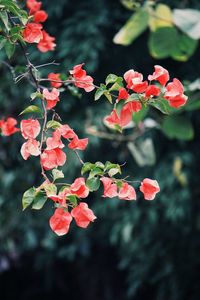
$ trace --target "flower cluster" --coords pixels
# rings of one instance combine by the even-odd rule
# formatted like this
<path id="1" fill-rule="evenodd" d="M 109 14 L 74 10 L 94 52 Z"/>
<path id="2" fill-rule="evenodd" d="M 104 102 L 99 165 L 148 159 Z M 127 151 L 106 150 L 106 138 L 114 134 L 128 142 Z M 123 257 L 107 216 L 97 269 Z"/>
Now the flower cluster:
<path id="1" fill-rule="evenodd" d="M 187 97 L 184 93 L 184 89 L 182 84 L 178 79 L 174 78 L 172 82 L 167 83 L 170 79 L 168 71 L 164 68 L 158 65 L 155 65 L 155 70 L 152 75 L 148 76 L 149 83 L 147 80 L 143 81 L 143 76 L 141 73 L 137 72 L 132 69 L 125 72 L 123 77 L 126 84 L 126 88 L 122 87 L 119 89 L 118 96 L 116 100 L 115 106 L 110 115 L 105 118 L 105 122 L 109 127 L 116 128 L 117 125 L 121 128 L 127 126 L 131 122 L 132 118 L 132 114 L 142 110 L 143 106 L 141 105 L 147 105 L 152 103 L 156 103 L 157 99 L 162 99 L 166 100 L 170 106 L 174 108 L 178 108 L 186 104 Z M 120 100 L 124 101 L 124 104 L 118 113 L 117 108 L 117 104 L 122 101 Z"/>
<path id="2" fill-rule="evenodd" d="M 55 42 L 55 38 L 49 35 L 43 28 L 43 23 L 47 20 L 48 16 L 48 14 L 43 10 L 41 10 L 42 3 L 37 1 L 38 0 L 27 0 L 26 5 L 29 11 L 30 18 L 30 22 L 27 23 L 23 31 L 23 36 L 24 40 L 28 43 L 35 43 L 37 44 L 37 48 L 42 52 L 46 52 L 54 50 L 55 46 L 56 46 Z"/>

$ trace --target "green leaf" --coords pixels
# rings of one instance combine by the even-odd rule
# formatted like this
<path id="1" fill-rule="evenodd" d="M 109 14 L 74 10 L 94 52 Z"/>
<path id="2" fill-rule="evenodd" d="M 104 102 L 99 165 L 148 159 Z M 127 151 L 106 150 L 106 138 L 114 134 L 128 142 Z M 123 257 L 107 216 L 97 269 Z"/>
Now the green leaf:
<path id="1" fill-rule="evenodd" d="M 106 81 L 106 85 L 107 85 L 111 83 L 115 83 L 117 81 L 118 77 L 117 75 L 113 74 L 109 74 L 106 78 L 105 83 Z"/>
<path id="2" fill-rule="evenodd" d="M 132 115 L 132 119 L 134 123 L 138 125 L 139 123 L 139 122 L 143 121 L 147 114 L 149 109 L 150 108 L 146 106 L 145 108 L 144 104 L 142 108 L 140 111 L 136 112 L 135 111 Z"/>
<path id="3" fill-rule="evenodd" d="M 109 91 L 117 91 L 122 87 L 124 87 L 123 82 L 123 78 L 122 77 L 118 77 L 116 81 L 109 89 Z"/>
<path id="4" fill-rule="evenodd" d="M 71 195 L 67 196 L 67 199 L 69 199 L 70 203 L 74 205 L 75 207 L 77 204 L 77 197 L 74 195 Z"/>
<path id="5" fill-rule="evenodd" d="M 101 96 L 104 95 L 105 91 L 107 91 L 106 86 L 103 84 L 101 84 L 99 88 L 96 90 L 94 98 L 95 101 L 100 99 Z"/>
<path id="6" fill-rule="evenodd" d="M 38 106 L 32 105 L 29 106 L 25 109 L 18 115 L 21 115 L 27 113 L 38 113 L 42 115 L 42 111 L 41 110 Z"/>
<path id="7" fill-rule="evenodd" d="M 51 129 L 56 129 L 60 127 L 61 125 L 62 124 L 57 121 L 53 120 L 50 121 L 48 121 L 46 127 L 48 129 L 53 128 Z"/>
<path id="8" fill-rule="evenodd" d="M 1 36 L 0 37 L 0 50 L 4 47 L 7 40 L 5 37 Z"/>
<path id="9" fill-rule="evenodd" d="M 28 206 L 30 206 L 34 200 L 36 193 L 36 189 L 37 188 L 33 187 L 29 189 L 23 194 L 22 201 L 22 205 L 24 211 Z"/>
<path id="10" fill-rule="evenodd" d="M 179 37 L 177 41 L 176 47 L 173 50 L 171 54 L 171 57 L 179 61 L 187 61 L 194 53 L 197 48 L 198 44 L 198 41 L 191 38 L 185 34 L 180 34 L 179 32 Z"/>
<path id="11" fill-rule="evenodd" d="M 122 174 L 121 173 L 121 168 L 119 164 L 114 164 L 108 161 L 107 161 L 105 165 L 104 171 L 109 173 L 107 174 L 111 177 L 117 174 L 118 173 Z"/>
<path id="12" fill-rule="evenodd" d="M 51 183 L 49 184 L 43 184 L 43 188 L 45 191 L 48 197 L 48 195 L 53 195 L 57 194 L 57 188 L 55 184 Z"/>
<path id="13" fill-rule="evenodd" d="M 92 178 L 88 178 L 86 181 L 86 186 L 88 187 L 91 192 L 98 190 L 100 186 L 100 181 L 99 177 L 96 177 Z"/>
<path id="14" fill-rule="evenodd" d="M 91 171 L 91 170 L 95 165 L 89 162 L 88 162 L 84 163 L 84 165 L 82 167 L 81 171 L 81 175 L 83 175 L 87 172 Z"/>
<path id="15" fill-rule="evenodd" d="M 178 27 L 185 33 L 189 36 L 194 39 L 199 39 L 200 37 L 200 11 L 199 11 L 195 9 L 174 9 L 173 14 L 173 19 L 176 26 Z"/>
<path id="16" fill-rule="evenodd" d="M 172 27 L 162 27 L 153 32 L 150 33 L 150 35 L 148 43 L 149 49 L 151 54 L 154 58 L 161 59 L 169 57 L 175 50 L 177 46 L 178 34 L 176 28 Z"/>
<path id="17" fill-rule="evenodd" d="M 95 177 L 97 175 L 103 175 L 104 173 L 101 168 L 97 167 L 96 167 L 92 168 L 92 169 L 89 174 L 89 178 Z"/>
<path id="18" fill-rule="evenodd" d="M 8 33 L 10 29 L 9 19 L 8 21 L 8 15 L 6 11 L 1 11 L 0 14 L 0 18 L 2 21 L 7 31 Z"/>
<path id="19" fill-rule="evenodd" d="M 149 26 L 151 31 L 154 31 L 162 27 L 173 27 L 173 16 L 170 7 L 164 4 L 161 3 L 157 5 L 155 10 L 150 10 L 149 15 Z"/>
<path id="20" fill-rule="evenodd" d="M 42 208 L 47 200 L 47 199 L 46 195 L 42 192 L 41 191 L 37 193 L 34 198 L 32 206 L 32 209 L 39 210 Z"/>
<path id="21" fill-rule="evenodd" d="M 170 114 L 168 113 L 173 112 L 174 109 L 170 107 L 168 101 L 165 99 L 156 99 L 154 102 L 150 103 L 150 105 L 158 110 L 164 114 Z"/>
<path id="22" fill-rule="evenodd" d="M 189 119 L 186 118 L 186 117 L 174 115 L 170 115 L 172 116 L 165 117 L 161 127 L 163 131 L 170 139 L 174 139 L 174 138 L 182 140 L 191 140 L 194 136 L 194 130 L 192 124 Z"/>
<path id="23" fill-rule="evenodd" d="M 61 178 L 64 178 L 64 175 L 62 171 L 57 169 L 53 169 L 52 171 L 53 179 L 54 181 Z"/>
<path id="24" fill-rule="evenodd" d="M 99 161 L 95 163 L 95 166 L 99 168 L 104 169 L 105 165 L 101 162 Z"/>
<path id="25" fill-rule="evenodd" d="M 121 173 L 121 169 L 119 166 L 115 168 L 111 168 L 108 172 L 108 175 L 111 177 L 115 176 L 117 173 Z"/>
<path id="26" fill-rule="evenodd" d="M 30 95 L 30 96 L 32 100 L 33 100 L 37 98 L 42 99 L 43 97 L 43 95 L 41 93 L 37 92 L 33 93 Z"/>
<path id="27" fill-rule="evenodd" d="M 6 54 L 7 55 L 9 59 L 13 56 L 15 49 L 15 44 L 14 44 L 7 40 L 5 44 L 5 48 Z"/>
<path id="28" fill-rule="evenodd" d="M 139 36 L 147 29 L 148 25 L 148 14 L 146 10 L 142 8 L 141 8 L 131 16 L 131 17 L 126 23 L 114 37 L 113 42 L 116 44 L 125 45 L 125 46 L 129 45 Z"/>

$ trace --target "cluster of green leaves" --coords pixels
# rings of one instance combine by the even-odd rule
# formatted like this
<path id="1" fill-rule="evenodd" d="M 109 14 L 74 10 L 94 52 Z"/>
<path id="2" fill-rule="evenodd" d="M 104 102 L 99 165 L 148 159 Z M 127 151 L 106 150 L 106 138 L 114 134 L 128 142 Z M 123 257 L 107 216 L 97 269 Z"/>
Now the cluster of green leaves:
<path id="1" fill-rule="evenodd" d="M 150 1 L 146 1 L 144 5 L 137 8 L 136 12 L 133 14 L 127 22 L 114 37 L 114 43 L 124 45 L 126 46 L 131 44 L 136 38 L 149 28 L 150 32 L 148 43 L 149 50 L 152 56 L 157 59 L 163 59 L 169 57 L 179 61 L 187 61 L 194 53 L 197 47 L 200 36 L 199 31 L 199 23 L 200 11 L 192 9 L 174 9 L 173 11 L 165 4 L 160 3 L 155 5 Z"/>
<path id="2" fill-rule="evenodd" d="M 18 40 L 19 41 L 23 43 L 23 39 L 21 35 L 22 30 L 24 25 L 26 24 L 28 20 L 28 16 L 27 12 L 20 8 L 16 2 L 11 0 L 1 0 L 0 3 L 0 31 L 1 29 L 0 38 L 0 50 L 4 48 L 7 55 L 9 59 L 11 58 L 15 51 L 15 46 Z M 17 24 L 13 28 L 12 23 L 12 22 Z M 18 21 L 17 23 L 16 21 L 16 17 Z"/>

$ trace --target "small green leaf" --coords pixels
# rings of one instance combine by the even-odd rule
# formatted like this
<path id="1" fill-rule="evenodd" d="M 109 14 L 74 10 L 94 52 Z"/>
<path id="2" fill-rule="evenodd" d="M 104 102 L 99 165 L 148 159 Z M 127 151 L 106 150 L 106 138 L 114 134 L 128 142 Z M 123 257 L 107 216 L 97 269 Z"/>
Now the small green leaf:
<path id="1" fill-rule="evenodd" d="M 123 78 L 122 77 L 118 77 L 118 79 L 116 81 L 109 89 L 110 93 L 112 91 L 117 91 L 122 87 L 124 87 L 123 82 Z"/>
<path id="2" fill-rule="evenodd" d="M 7 40 L 5 37 L 1 36 L 0 37 L 0 50 L 4 47 Z"/>
<path id="3" fill-rule="evenodd" d="M 43 184 L 43 188 L 45 191 L 47 195 L 47 196 L 52 195 L 58 194 L 57 193 L 57 188 L 55 184 L 51 183 L 47 184 Z"/>
<path id="4" fill-rule="evenodd" d="M 99 161 L 95 163 L 95 166 L 99 168 L 104 169 L 105 165 L 101 162 L 100 163 Z"/>
<path id="5" fill-rule="evenodd" d="M 6 11 L 2 10 L 0 13 L 0 18 L 4 24 L 4 25 L 6 29 L 8 33 L 10 29 L 9 19 L 8 21 L 8 15 Z"/>
<path id="6" fill-rule="evenodd" d="M 52 171 L 53 179 L 54 181 L 61 178 L 64 178 L 64 175 L 62 171 L 57 169 L 53 169 Z"/>
<path id="7" fill-rule="evenodd" d="M 95 165 L 89 162 L 88 162 L 84 163 L 84 164 L 81 170 L 81 175 L 83 175 L 87 172 L 91 171 L 91 170 Z"/>
<path id="8" fill-rule="evenodd" d="M 132 119 L 134 123 L 138 125 L 141 121 L 143 121 L 147 114 L 149 109 L 150 108 L 146 106 L 145 108 L 144 104 L 142 108 L 140 111 L 136 112 L 135 111 L 132 115 Z"/>
<path id="9" fill-rule="evenodd" d="M 29 106 L 25 109 L 18 115 L 21 115 L 27 113 L 38 113 L 42 115 L 42 111 L 41 110 L 38 106 L 32 105 L 30 106 Z"/>
<path id="10" fill-rule="evenodd" d="M 34 198 L 32 206 L 32 209 L 39 210 L 42 208 L 47 200 L 47 199 L 46 195 L 42 192 L 41 191 L 37 193 Z"/>
<path id="11" fill-rule="evenodd" d="M 61 125 L 62 124 L 57 121 L 53 120 L 52 120 L 48 122 L 46 126 L 47 129 L 51 129 L 49 128 L 55 129 L 59 128 Z"/>
<path id="12" fill-rule="evenodd" d="M 117 173 L 121 173 L 121 171 L 120 167 L 115 167 L 117 168 L 112 168 L 108 171 L 108 175 L 111 177 L 115 176 Z"/>
<path id="13" fill-rule="evenodd" d="M 104 171 L 107 172 L 108 172 L 109 176 L 111 177 L 115 175 L 115 174 L 120 173 L 121 175 L 121 168 L 119 164 L 114 164 L 108 161 L 107 161 L 105 165 L 105 167 Z M 110 170 L 110 175 L 109 173 Z M 113 173 L 114 175 L 112 175 Z"/>
<path id="14" fill-rule="evenodd" d="M 91 178 L 88 178 L 86 181 L 86 185 L 89 189 L 91 192 L 98 190 L 100 186 L 100 181 L 99 177 L 95 177 Z"/>
<path id="15" fill-rule="evenodd" d="M 32 100 L 33 100 L 37 98 L 42 99 L 43 97 L 43 95 L 41 93 L 37 92 L 33 93 L 30 95 L 30 96 Z"/>
<path id="16" fill-rule="evenodd" d="M 106 85 L 107 85 L 111 83 L 115 83 L 117 81 L 118 77 L 117 75 L 113 74 L 109 74 L 106 78 L 105 83 L 106 81 Z"/>
<path id="17" fill-rule="evenodd" d="M 95 177 L 97 175 L 103 175 L 104 173 L 101 168 L 97 167 L 96 167 L 92 168 L 92 169 L 89 174 L 89 178 Z"/>
<path id="18" fill-rule="evenodd" d="M 70 203 L 74 205 L 75 207 L 77 204 L 77 197 L 74 195 L 71 195 L 67 196 L 67 199 L 69 199 Z"/>
<path id="19" fill-rule="evenodd" d="M 30 206 L 34 200 L 36 193 L 36 189 L 37 188 L 33 187 L 29 189 L 23 194 L 22 201 L 22 205 L 24 211 L 28 206 Z"/>
<path id="20" fill-rule="evenodd" d="M 15 44 L 14 44 L 7 40 L 5 44 L 5 48 L 6 54 L 7 55 L 9 59 L 13 56 L 15 49 Z"/>
<path id="21" fill-rule="evenodd" d="M 147 11 L 143 8 L 141 8 L 131 16 L 131 17 L 127 22 L 114 37 L 113 42 L 116 44 L 125 45 L 125 46 L 129 45 L 139 36 L 147 29 L 148 25 L 148 15 Z"/>
<path id="22" fill-rule="evenodd" d="M 168 101 L 165 99 L 158 99 L 160 100 L 156 100 L 150 104 L 150 105 L 158 110 L 164 114 L 168 114 L 173 110 L 169 105 Z"/>
<path id="23" fill-rule="evenodd" d="M 107 91 L 106 86 L 103 84 L 101 84 L 99 88 L 96 90 L 94 99 L 95 101 L 100 99 L 101 96 L 104 95 L 105 91 Z"/>

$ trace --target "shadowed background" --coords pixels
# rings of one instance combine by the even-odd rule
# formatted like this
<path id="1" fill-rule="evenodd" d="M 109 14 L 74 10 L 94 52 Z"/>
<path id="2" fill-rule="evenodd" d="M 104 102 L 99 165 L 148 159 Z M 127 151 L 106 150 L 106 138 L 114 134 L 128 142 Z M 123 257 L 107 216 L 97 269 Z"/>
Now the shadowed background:
<path id="1" fill-rule="evenodd" d="M 57 109 L 63 120 L 76 130 L 80 137 L 88 136 L 91 142 L 82 157 L 86 161 L 110 160 L 121 164 L 125 162 L 124 172 L 138 179 L 148 177 L 158 179 L 162 190 L 154 202 L 144 201 L 141 196 L 136 203 L 102 198 L 102 190 L 92 194 L 88 199 L 88 204 L 99 218 L 86 230 L 79 228 L 73 224 L 67 236 L 57 237 L 49 228 L 48 221 L 53 212 L 53 208 L 50 202 L 40 211 L 28 210 L 22 213 L 21 200 L 23 192 L 33 185 L 38 186 L 41 182 L 39 160 L 32 158 L 25 163 L 19 153 L 22 141 L 18 134 L 0 140 L 0 287 L 2 300 L 15 299 L 23 300 L 46 296 L 50 299 L 67 299 L 108 300 L 115 299 L 124 300 L 128 299 L 139 300 L 196 300 L 200 299 L 199 277 L 198 270 L 200 266 L 200 227 L 199 146 L 199 110 L 185 111 L 181 114 L 193 123 L 194 137 L 188 141 L 168 138 L 156 127 L 139 138 L 141 143 L 147 139 L 153 140 L 155 160 L 150 165 L 146 163 L 143 167 L 139 166 L 133 154 L 128 150 L 127 143 L 114 140 L 100 139 L 85 132 L 86 127 L 93 125 L 109 133 L 102 123 L 102 118 L 112 110 L 110 104 L 103 99 L 94 103 L 93 93 L 85 94 L 80 98 L 72 96 L 70 92 L 64 92 Z M 88 73 L 94 77 L 97 84 L 104 81 L 107 74 L 112 73 L 119 75 L 132 68 L 146 75 L 152 74 L 154 64 L 160 64 L 169 70 L 171 76 L 187 81 L 193 81 L 200 76 L 199 47 L 189 61 L 181 62 L 170 59 L 156 60 L 151 57 L 147 46 L 148 30 L 129 47 L 114 45 L 112 38 L 132 14 L 117 0 L 75 1 L 61 0 L 45 0 L 42 5 L 49 14 L 49 19 L 46 25 L 48 32 L 56 37 L 57 45 L 56 51 L 43 55 L 30 45 L 31 58 L 35 65 L 55 60 L 60 63 L 59 67 L 54 66 L 41 70 L 46 75 L 50 72 L 66 72 L 76 64 L 84 62 Z M 30 93 L 34 91 L 28 82 L 24 81 L 16 85 L 12 82 L 12 77 L 7 67 L 0 65 L 0 116 L 17 116 L 28 103 Z M 80 163 L 73 154 L 67 151 L 68 162 L 64 168 L 68 183 L 80 175 Z M 19 50 L 12 59 L 10 63 L 22 65 L 26 63 Z M 196 1 L 183 1 L 185 7 L 200 9 L 200 2 Z M 181 174 L 185 176 L 184 185 L 175 171 L 177 164 L 182 164 Z M 173 8 L 180 6 L 180 1 L 164 1 Z M 149 116 L 159 121 L 162 116 L 150 110 Z M 4 53 L 0 53 L 1 60 L 5 59 Z"/>

